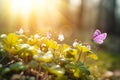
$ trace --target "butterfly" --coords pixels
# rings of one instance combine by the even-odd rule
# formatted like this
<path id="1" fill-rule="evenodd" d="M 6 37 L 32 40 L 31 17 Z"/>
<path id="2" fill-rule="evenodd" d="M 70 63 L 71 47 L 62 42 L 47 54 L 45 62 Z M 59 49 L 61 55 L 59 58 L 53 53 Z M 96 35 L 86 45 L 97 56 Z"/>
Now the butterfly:
<path id="1" fill-rule="evenodd" d="M 107 37 L 107 33 L 100 33 L 102 32 L 98 29 L 96 29 L 96 31 L 94 33 L 92 38 L 94 42 L 98 44 L 102 44 L 106 38 Z"/>

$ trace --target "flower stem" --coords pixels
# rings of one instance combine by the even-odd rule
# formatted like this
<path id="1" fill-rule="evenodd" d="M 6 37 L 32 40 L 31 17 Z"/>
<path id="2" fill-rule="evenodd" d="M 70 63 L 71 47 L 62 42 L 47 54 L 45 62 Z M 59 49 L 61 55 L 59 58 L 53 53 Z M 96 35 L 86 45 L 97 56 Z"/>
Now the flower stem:
<path id="1" fill-rule="evenodd" d="M 78 61 L 79 61 L 81 57 L 82 53 L 82 47 L 80 52 L 79 53 L 77 62 Z"/>
<path id="2" fill-rule="evenodd" d="M 85 52 L 83 60 L 83 63 L 87 62 L 86 61 L 86 56 L 87 56 Z"/>

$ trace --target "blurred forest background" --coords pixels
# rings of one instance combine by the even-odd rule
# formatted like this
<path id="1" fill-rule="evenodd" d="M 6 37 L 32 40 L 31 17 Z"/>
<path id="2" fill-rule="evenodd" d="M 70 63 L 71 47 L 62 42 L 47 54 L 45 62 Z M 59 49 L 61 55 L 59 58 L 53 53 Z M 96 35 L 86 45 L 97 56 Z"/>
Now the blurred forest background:
<path id="1" fill-rule="evenodd" d="M 75 39 L 75 38 L 79 38 L 83 41 L 88 42 L 90 41 L 94 31 L 98 28 L 99 29 L 103 32 L 107 32 L 108 34 L 107 40 L 105 40 L 105 43 L 102 47 L 111 51 L 118 53 L 120 52 L 120 7 L 120 0 L 0 0 L 0 33 L 6 33 L 15 31 L 22 27 L 26 32 L 30 32 L 32 33 L 39 32 L 52 31 L 61 32 L 67 36 L 69 38 L 71 37 Z"/>

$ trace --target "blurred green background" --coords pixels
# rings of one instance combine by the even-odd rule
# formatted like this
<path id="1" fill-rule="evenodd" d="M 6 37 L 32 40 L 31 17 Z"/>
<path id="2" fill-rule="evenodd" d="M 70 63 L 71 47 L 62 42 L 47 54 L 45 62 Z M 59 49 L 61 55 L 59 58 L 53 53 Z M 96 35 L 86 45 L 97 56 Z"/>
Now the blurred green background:
<path id="1" fill-rule="evenodd" d="M 38 32 L 40 33 L 48 31 L 59 32 L 57 33 L 61 32 L 65 35 L 66 39 L 65 40 L 66 42 L 71 44 L 76 38 L 82 41 L 83 42 L 87 42 L 91 44 L 93 44 L 91 41 L 92 36 L 94 32 L 97 28 L 101 30 L 103 32 L 107 32 L 108 34 L 107 38 L 102 45 L 94 45 L 100 49 L 97 49 L 92 46 L 95 50 L 99 57 L 98 66 L 101 66 L 103 70 L 104 69 L 110 71 L 114 74 L 114 76 L 113 80 L 116 79 L 120 78 L 120 62 L 119 64 L 120 58 L 120 0 L 0 0 L 0 34 L 5 33 L 14 32 L 19 29 L 22 28 L 27 32 L 34 33 Z"/>

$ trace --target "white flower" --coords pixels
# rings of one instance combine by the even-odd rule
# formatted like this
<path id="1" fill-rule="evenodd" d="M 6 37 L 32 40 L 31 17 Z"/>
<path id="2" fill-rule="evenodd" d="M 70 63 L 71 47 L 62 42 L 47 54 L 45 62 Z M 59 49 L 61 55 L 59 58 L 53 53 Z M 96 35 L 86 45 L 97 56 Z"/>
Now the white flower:
<path id="1" fill-rule="evenodd" d="M 87 47 L 90 51 L 91 50 L 91 46 L 89 45 L 87 45 Z"/>
<path id="2" fill-rule="evenodd" d="M 16 30 L 16 34 L 21 35 L 25 32 L 24 31 L 21 27 L 17 32 Z"/>
<path id="3" fill-rule="evenodd" d="M 27 48 L 30 46 L 27 44 L 22 44 L 21 47 L 22 49 Z"/>
<path id="4" fill-rule="evenodd" d="M 73 42 L 73 47 L 76 47 L 79 43 L 76 41 Z"/>
<path id="5" fill-rule="evenodd" d="M 58 38 L 59 41 L 63 41 L 64 39 L 64 35 L 63 34 L 59 34 L 58 37 Z"/>
<path id="6" fill-rule="evenodd" d="M 21 27 L 18 32 L 19 34 L 23 34 L 24 32 L 24 31 Z"/>
<path id="7" fill-rule="evenodd" d="M 51 59 L 52 57 L 53 59 L 53 55 L 51 51 L 49 51 L 42 57 L 46 59 L 47 58 Z"/>
<path id="8" fill-rule="evenodd" d="M 47 38 L 50 39 L 52 35 L 50 32 L 47 32 Z"/>
<path id="9" fill-rule="evenodd" d="M 39 38 L 40 37 L 39 34 L 35 34 L 34 37 L 35 38 Z"/>

